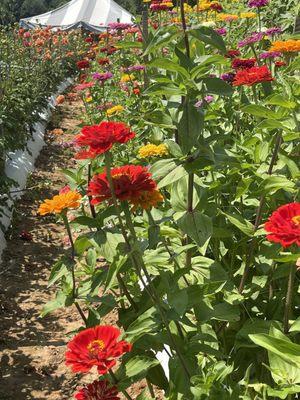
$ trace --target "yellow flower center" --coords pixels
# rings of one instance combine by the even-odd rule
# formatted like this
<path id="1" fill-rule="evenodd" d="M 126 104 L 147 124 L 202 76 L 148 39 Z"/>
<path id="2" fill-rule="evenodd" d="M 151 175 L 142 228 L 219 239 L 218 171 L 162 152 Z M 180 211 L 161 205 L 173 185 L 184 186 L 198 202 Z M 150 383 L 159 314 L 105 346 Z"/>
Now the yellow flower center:
<path id="1" fill-rule="evenodd" d="M 91 354 L 96 355 L 100 352 L 105 348 L 105 344 L 103 340 L 99 339 L 97 340 L 95 340 L 89 343 L 87 347 L 88 350 Z"/>
<path id="2" fill-rule="evenodd" d="M 296 226 L 300 226 L 300 215 L 296 215 L 298 216 L 294 216 L 292 219 L 292 221 Z"/>

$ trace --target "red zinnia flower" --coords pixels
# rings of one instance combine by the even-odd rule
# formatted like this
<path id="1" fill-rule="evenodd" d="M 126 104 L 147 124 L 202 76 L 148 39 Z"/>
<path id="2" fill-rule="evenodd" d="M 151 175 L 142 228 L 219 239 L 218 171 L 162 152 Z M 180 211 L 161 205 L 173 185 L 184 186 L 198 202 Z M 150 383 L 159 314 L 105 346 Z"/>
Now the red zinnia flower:
<path id="1" fill-rule="evenodd" d="M 256 63 L 256 59 L 255 58 L 245 59 L 236 58 L 232 60 L 232 68 L 235 69 L 248 69 L 254 67 Z"/>
<path id="2" fill-rule="evenodd" d="M 106 57 L 98 59 L 99 66 L 100 65 L 105 65 L 110 63 L 110 62 L 109 58 Z"/>
<path id="3" fill-rule="evenodd" d="M 231 49 L 233 50 L 228 50 L 228 51 L 225 55 L 225 57 L 232 59 L 233 59 L 241 55 L 240 51 L 238 50 Z"/>
<path id="4" fill-rule="evenodd" d="M 90 66 L 90 62 L 87 60 L 82 60 L 77 62 L 77 67 L 80 69 L 88 69 Z"/>
<path id="5" fill-rule="evenodd" d="M 126 200 L 130 202 L 136 203 L 138 199 L 144 196 L 145 192 L 153 192 L 156 188 L 156 184 L 151 175 L 146 167 L 133 165 L 125 165 L 125 166 L 114 168 L 111 171 L 115 193 L 117 198 L 122 201 Z M 111 192 L 110 190 L 106 172 L 93 176 L 89 186 L 89 190 L 88 195 L 94 197 L 92 201 L 93 204 L 97 204 L 111 198 Z"/>
<path id="6" fill-rule="evenodd" d="M 81 133 L 75 139 L 75 145 L 85 147 L 89 147 L 88 151 L 79 152 L 76 157 L 81 159 L 90 158 L 95 158 L 97 155 L 102 154 L 111 149 L 114 143 L 125 143 L 131 139 L 135 137 L 135 133 L 131 131 L 130 127 L 125 124 L 121 122 L 103 121 L 99 125 L 87 126 L 83 127 Z"/>
<path id="7" fill-rule="evenodd" d="M 282 67 L 287 65 L 288 64 L 284 61 L 276 61 L 275 64 L 276 67 Z"/>
<path id="8" fill-rule="evenodd" d="M 270 81 L 273 81 L 274 79 L 271 74 L 267 66 L 262 66 L 260 67 L 254 67 L 247 69 L 238 70 L 235 76 L 235 78 L 233 82 L 233 86 L 237 86 L 246 85 L 251 86 L 258 83 Z"/>
<path id="9" fill-rule="evenodd" d="M 280 207 L 273 213 L 269 219 L 265 224 L 265 229 L 268 233 L 267 238 L 268 240 L 276 243 L 280 243 L 284 247 L 288 247 L 294 244 L 300 245 L 300 203 L 290 203 Z"/>
<path id="10" fill-rule="evenodd" d="M 75 373 L 79 372 L 84 373 L 89 372 L 92 367 L 97 366 L 98 374 L 106 374 L 116 363 L 116 359 L 132 349 L 132 345 L 125 341 L 117 341 L 117 340 L 121 333 L 119 329 L 111 326 L 97 326 L 97 327 L 85 329 L 77 334 L 68 344 L 68 349 L 65 355 L 66 361 L 66 365 L 71 366 L 73 372 Z"/>
<path id="11" fill-rule="evenodd" d="M 82 91 L 89 88 L 93 87 L 96 84 L 93 82 L 85 82 L 83 83 L 78 85 L 74 87 L 74 90 L 77 91 Z"/>
<path id="12" fill-rule="evenodd" d="M 121 399 L 117 396 L 118 394 L 118 389 L 114 386 L 110 386 L 110 384 L 107 380 L 97 381 L 98 380 L 94 381 L 94 382 L 83 387 L 80 391 L 75 394 L 75 398 L 78 400 L 117 400 Z"/>

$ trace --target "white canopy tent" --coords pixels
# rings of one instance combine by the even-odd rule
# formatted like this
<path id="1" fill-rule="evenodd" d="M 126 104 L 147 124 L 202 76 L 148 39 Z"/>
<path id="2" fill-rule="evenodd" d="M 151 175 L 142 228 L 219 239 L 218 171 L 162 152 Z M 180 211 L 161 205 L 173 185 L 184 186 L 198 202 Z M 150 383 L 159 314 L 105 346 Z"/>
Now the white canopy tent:
<path id="1" fill-rule="evenodd" d="M 133 16 L 122 7 L 112 0 L 73 0 L 68 3 L 54 10 L 40 15 L 27 18 L 21 20 L 20 25 L 26 28 L 45 27 L 49 26 L 66 30 L 82 28 L 95 32 L 101 32 L 111 23 L 115 22 L 128 23 L 132 22 Z"/>

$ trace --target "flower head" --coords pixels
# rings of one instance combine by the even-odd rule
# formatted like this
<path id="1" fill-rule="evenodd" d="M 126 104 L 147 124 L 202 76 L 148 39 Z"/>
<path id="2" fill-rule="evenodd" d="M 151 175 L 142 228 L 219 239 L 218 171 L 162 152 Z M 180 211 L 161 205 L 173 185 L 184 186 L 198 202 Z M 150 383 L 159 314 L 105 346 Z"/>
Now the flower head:
<path id="1" fill-rule="evenodd" d="M 121 78 L 120 82 L 122 83 L 126 83 L 134 80 L 135 78 L 133 74 L 125 74 L 121 76 Z"/>
<path id="2" fill-rule="evenodd" d="M 96 84 L 93 82 L 86 82 L 81 84 L 80 84 L 74 87 L 74 90 L 77 91 L 83 91 L 94 86 Z"/>
<path id="3" fill-rule="evenodd" d="M 249 36 L 247 37 L 243 40 L 238 43 L 238 47 L 244 47 L 251 44 L 256 43 L 262 40 L 265 34 L 261 32 L 254 32 Z"/>
<path id="4" fill-rule="evenodd" d="M 38 212 L 40 215 L 44 215 L 53 213 L 56 214 L 60 214 L 65 212 L 69 209 L 74 209 L 79 207 L 80 205 L 81 196 L 77 191 L 70 191 L 56 195 L 51 199 L 46 199 L 40 206 Z"/>
<path id="5" fill-rule="evenodd" d="M 112 78 L 113 76 L 114 75 L 110 72 L 101 73 L 97 72 L 92 74 L 93 79 L 96 80 L 103 82 L 107 80 Z"/>
<path id="6" fill-rule="evenodd" d="M 239 86 L 244 85 L 251 86 L 258 83 L 270 81 L 273 81 L 274 79 L 272 76 L 270 71 L 267 66 L 262 66 L 260 67 L 254 67 L 247 69 L 238 70 L 236 74 L 233 82 L 233 86 Z"/>
<path id="7" fill-rule="evenodd" d="M 148 144 L 146 145 L 141 147 L 138 152 L 138 156 L 141 158 L 147 158 L 156 156 L 160 156 L 160 157 L 168 154 L 168 150 L 165 144 L 156 145 L 154 144 Z"/>
<path id="8" fill-rule="evenodd" d="M 82 69 L 88 69 L 90 66 L 90 62 L 87 60 L 80 60 L 82 61 L 78 61 L 77 64 L 78 69 L 84 70 Z"/>
<path id="9" fill-rule="evenodd" d="M 227 29 L 224 27 L 216 29 L 216 31 L 218 34 L 222 36 L 226 36 L 227 33 Z"/>
<path id="10" fill-rule="evenodd" d="M 256 18 L 257 14 L 254 12 L 243 12 L 240 14 L 240 18 L 245 18 L 247 19 Z"/>
<path id="11" fill-rule="evenodd" d="M 119 400 L 118 394 L 118 390 L 115 386 L 111 386 L 107 380 L 97 380 L 92 383 L 85 386 L 81 389 L 75 394 L 75 399 L 78 400 Z"/>
<path id="12" fill-rule="evenodd" d="M 282 53 L 288 53 L 299 52 L 300 50 L 300 39 L 289 39 L 291 40 L 281 41 L 277 41 L 273 42 L 271 48 L 270 47 L 269 51 L 278 51 Z"/>
<path id="13" fill-rule="evenodd" d="M 271 51 L 267 52 L 264 52 L 259 55 L 259 58 L 262 59 L 273 59 L 281 56 L 281 52 L 276 51 L 270 52 Z"/>
<path id="14" fill-rule="evenodd" d="M 106 374 L 116 363 L 116 359 L 132 349 L 132 345 L 125 341 L 117 341 L 121 333 L 119 329 L 111 326 L 102 326 L 100 325 L 95 327 L 86 329 L 78 333 L 67 345 L 68 349 L 65 355 L 66 365 L 70 366 L 74 373 L 80 372 L 85 373 L 90 371 L 92 367 L 97 366 L 98 374 Z"/>
<path id="15" fill-rule="evenodd" d="M 116 197 L 122 201 L 128 201 L 135 204 L 142 198 L 145 198 L 146 192 L 151 192 L 156 190 L 156 184 L 147 168 L 137 165 L 125 165 L 125 166 L 114 168 L 111 171 L 112 180 Z M 106 172 L 93 176 L 89 186 L 89 196 L 93 196 L 92 204 L 98 204 L 106 200 L 110 200 L 112 196 Z"/>
<path id="16" fill-rule="evenodd" d="M 265 224 L 265 229 L 268 233 L 267 235 L 267 239 L 272 242 L 279 243 L 285 248 L 290 246 L 294 244 L 300 246 L 300 203 L 290 203 L 280 207 L 273 213 Z"/>
<path id="17" fill-rule="evenodd" d="M 248 69 L 254 67 L 256 63 L 256 59 L 254 58 L 246 59 L 236 58 L 232 60 L 232 68 L 236 70 L 243 69 Z"/>
<path id="18" fill-rule="evenodd" d="M 120 105 L 117 105 L 108 109 L 107 110 L 106 112 L 107 116 L 110 116 L 118 114 L 124 110 L 124 107 Z"/>
<path id="19" fill-rule="evenodd" d="M 98 59 L 98 64 L 101 65 L 106 65 L 110 63 L 110 61 L 108 57 L 105 57 Z"/>
<path id="20" fill-rule="evenodd" d="M 118 143 L 125 143 L 131 139 L 135 137 L 135 133 L 125 124 L 121 122 L 104 121 L 97 125 L 87 126 L 83 127 L 80 134 L 75 137 L 75 145 L 81 147 L 87 147 L 88 149 L 81 152 L 77 154 L 77 158 L 81 159 L 90 158 L 94 158 L 98 155 L 104 153 L 112 148 L 113 144 Z"/>
<path id="21" fill-rule="evenodd" d="M 269 4 L 269 0 L 249 0 L 248 5 L 251 8 L 260 8 L 268 5 Z"/>
<path id="22" fill-rule="evenodd" d="M 232 72 L 228 72 L 230 73 L 225 73 L 220 76 L 221 79 L 230 84 L 234 81 L 235 77 L 236 74 Z"/>

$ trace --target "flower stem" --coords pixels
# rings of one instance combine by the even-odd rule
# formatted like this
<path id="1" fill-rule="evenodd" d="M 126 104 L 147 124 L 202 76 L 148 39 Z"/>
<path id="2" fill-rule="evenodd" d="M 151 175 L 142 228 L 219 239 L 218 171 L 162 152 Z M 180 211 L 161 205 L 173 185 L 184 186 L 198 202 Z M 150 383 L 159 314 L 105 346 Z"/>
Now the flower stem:
<path id="1" fill-rule="evenodd" d="M 67 231 L 71 246 L 71 252 L 72 264 L 71 268 L 72 278 L 72 296 L 74 300 L 74 304 L 80 315 L 86 326 L 87 326 L 87 319 L 84 314 L 80 306 L 76 300 L 76 286 L 75 267 L 74 269 L 75 261 L 75 248 L 71 230 L 67 215 L 68 214 L 62 214 L 62 217 Z"/>
<path id="2" fill-rule="evenodd" d="M 113 383 L 113 384 L 117 385 L 118 384 L 118 380 L 116 376 L 112 370 L 110 369 L 109 368 L 109 373 L 112 379 Z M 133 400 L 131 396 L 130 396 L 126 390 L 121 390 L 121 391 L 125 397 L 129 400 Z"/>
<path id="3" fill-rule="evenodd" d="M 239 293 L 243 292 L 245 284 L 249 271 L 253 257 L 254 250 L 256 241 L 257 240 L 253 237 L 250 242 L 248 255 L 246 258 L 246 263 L 239 287 Z M 274 166 L 276 162 L 278 154 L 282 141 L 282 135 L 279 131 L 276 136 L 274 149 L 268 170 L 268 175 L 272 175 Z M 254 227 L 254 233 L 257 231 L 262 219 L 263 209 L 265 202 L 265 195 L 261 195 L 259 205 L 256 212 L 256 217 Z"/>
<path id="4" fill-rule="evenodd" d="M 139 246 L 135 246 L 136 250 L 137 256 L 133 255 L 133 260 L 135 260 L 135 265 L 139 276 L 142 278 L 143 284 L 153 302 L 157 307 L 169 337 L 170 341 L 176 352 L 179 360 L 188 379 L 190 379 L 190 374 L 189 369 L 181 352 L 181 351 L 173 337 L 173 336 L 169 327 L 169 322 L 167 317 L 166 317 L 164 309 L 161 303 L 161 300 L 152 282 L 151 278 L 145 265 L 141 254 L 139 248 Z M 137 244 L 138 242 L 127 201 L 122 203 L 126 221 L 126 223 L 132 236 L 134 243 Z M 146 280 L 146 283 L 142 277 L 141 271 L 144 273 Z"/>
<path id="5" fill-rule="evenodd" d="M 127 236 L 127 233 L 122 220 L 119 207 L 115 193 L 112 176 L 111 173 L 111 156 L 109 152 L 105 152 L 105 156 L 106 174 L 110 189 L 114 207 L 115 207 L 122 234 L 124 238 L 125 242 L 128 248 L 131 245 Z M 118 274 L 117 277 L 122 286 L 123 291 L 129 302 L 131 304 L 135 311 L 138 311 L 138 308 L 136 304 L 128 291 L 125 283 L 122 278 L 120 274 Z"/>
<path id="6" fill-rule="evenodd" d="M 92 196 L 88 196 L 90 208 L 92 217 L 95 219 L 96 218 L 96 214 L 94 205 L 91 203 L 92 199 Z M 91 179 L 92 170 L 92 166 L 91 163 L 89 163 L 88 168 L 88 186 L 89 186 Z"/>
<path id="7" fill-rule="evenodd" d="M 292 264 L 290 268 L 288 279 L 288 283 L 287 290 L 285 306 L 284 317 L 284 332 L 286 335 L 289 331 L 289 323 L 292 301 L 293 290 L 296 268 L 295 264 Z"/>

